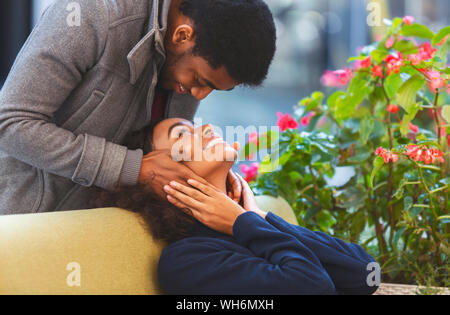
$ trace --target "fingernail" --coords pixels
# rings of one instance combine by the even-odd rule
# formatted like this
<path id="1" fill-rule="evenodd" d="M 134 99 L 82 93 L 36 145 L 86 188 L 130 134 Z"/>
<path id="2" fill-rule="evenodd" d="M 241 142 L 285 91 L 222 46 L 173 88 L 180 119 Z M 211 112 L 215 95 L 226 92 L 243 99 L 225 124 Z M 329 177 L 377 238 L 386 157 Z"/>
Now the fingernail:
<path id="1" fill-rule="evenodd" d="M 189 179 L 186 181 L 190 184 L 195 184 L 195 180 L 191 179 Z"/>
<path id="2" fill-rule="evenodd" d="M 178 183 L 174 181 L 171 181 L 170 184 L 171 186 L 176 187 L 178 186 Z"/>
<path id="3" fill-rule="evenodd" d="M 165 191 L 169 191 L 172 189 L 167 185 L 166 185 L 163 187 Z"/>

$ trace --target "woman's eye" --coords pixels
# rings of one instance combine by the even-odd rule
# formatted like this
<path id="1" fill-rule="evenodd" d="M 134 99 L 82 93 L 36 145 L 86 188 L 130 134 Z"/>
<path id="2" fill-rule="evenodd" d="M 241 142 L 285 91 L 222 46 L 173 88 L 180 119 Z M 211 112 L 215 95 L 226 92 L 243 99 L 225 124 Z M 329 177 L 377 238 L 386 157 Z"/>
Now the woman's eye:
<path id="1" fill-rule="evenodd" d="M 189 132 L 189 129 L 185 128 L 187 127 L 181 127 L 183 128 L 178 128 L 175 130 L 173 130 L 172 135 L 173 138 L 177 138 L 178 139 L 182 137 L 185 133 Z"/>

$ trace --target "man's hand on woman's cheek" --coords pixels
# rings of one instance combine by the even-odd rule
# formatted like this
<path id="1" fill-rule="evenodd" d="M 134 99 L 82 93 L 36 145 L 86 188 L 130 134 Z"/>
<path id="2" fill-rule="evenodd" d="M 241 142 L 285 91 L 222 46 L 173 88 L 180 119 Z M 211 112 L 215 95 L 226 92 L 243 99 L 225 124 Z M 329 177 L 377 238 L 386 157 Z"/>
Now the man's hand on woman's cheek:
<path id="1" fill-rule="evenodd" d="M 161 198 L 165 200 L 167 195 L 163 188 L 166 185 L 171 181 L 175 180 L 182 183 L 187 183 L 187 179 L 194 178 L 201 182 L 205 182 L 203 178 L 197 176 L 194 172 L 184 165 L 173 160 L 169 150 L 160 150 L 151 152 L 143 157 L 143 159 L 138 180 L 139 183 L 147 184 L 148 188 Z"/>

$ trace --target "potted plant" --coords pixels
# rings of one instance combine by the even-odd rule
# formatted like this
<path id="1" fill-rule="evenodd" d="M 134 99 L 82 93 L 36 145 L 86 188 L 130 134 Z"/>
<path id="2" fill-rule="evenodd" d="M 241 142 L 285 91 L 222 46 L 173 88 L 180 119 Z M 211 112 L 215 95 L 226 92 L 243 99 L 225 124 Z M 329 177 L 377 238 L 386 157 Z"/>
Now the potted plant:
<path id="1" fill-rule="evenodd" d="M 252 134 L 242 153 L 247 158 L 264 148 L 269 151 L 260 164 L 245 165 L 241 168 L 255 193 L 284 197 L 293 208 L 299 224 L 312 229 L 324 231 L 341 238 L 362 244 L 379 262 L 383 271 L 383 281 L 410 284 L 449 286 L 450 226 L 450 160 L 449 156 L 450 134 L 450 69 L 446 63 L 450 45 L 450 27 L 446 27 L 435 34 L 426 26 L 414 22 L 412 17 L 388 20 L 388 33 L 381 40 L 361 49 L 359 55 L 348 60 L 352 67 L 324 73 L 321 83 L 336 90 L 327 97 L 323 92 L 315 92 L 300 101 L 292 113 L 278 113 L 278 130 L 258 135 Z M 352 173 L 348 181 L 339 185 L 328 184 L 339 167 L 351 167 Z"/>

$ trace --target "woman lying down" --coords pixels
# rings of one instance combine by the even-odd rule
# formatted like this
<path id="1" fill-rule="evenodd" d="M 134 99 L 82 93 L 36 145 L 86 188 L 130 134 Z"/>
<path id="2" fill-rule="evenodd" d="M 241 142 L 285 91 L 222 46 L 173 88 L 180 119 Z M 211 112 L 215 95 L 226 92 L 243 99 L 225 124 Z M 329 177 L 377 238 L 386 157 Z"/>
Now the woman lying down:
<path id="1" fill-rule="evenodd" d="M 271 212 L 266 213 L 258 209 L 254 196 L 247 183 L 241 178 L 243 189 L 241 205 L 226 195 L 226 177 L 238 155 L 238 144 L 229 145 L 216 135 L 211 125 L 195 126 L 188 120 L 174 118 L 163 120 L 147 132 L 147 144 L 151 151 L 165 150 L 175 152 L 183 156 L 183 163 L 199 176 L 196 180 L 191 180 L 184 184 L 175 181 L 164 187 L 168 200 L 161 200 L 147 191 L 143 185 L 123 189 L 115 193 L 104 195 L 108 200 L 102 200 L 104 205 L 121 207 L 141 214 L 146 220 L 154 237 L 168 241 L 168 245 L 162 252 L 158 268 L 158 276 L 161 289 L 167 294 L 237 294 L 260 295 L 301 294 L 372 294 L 377 288 L 369 278 L 373 269 L 368 268 L 375 261 L 359 245 L 347 243 L 321 232 L 314 232 L 302 227 L 290 224 Z"/>

